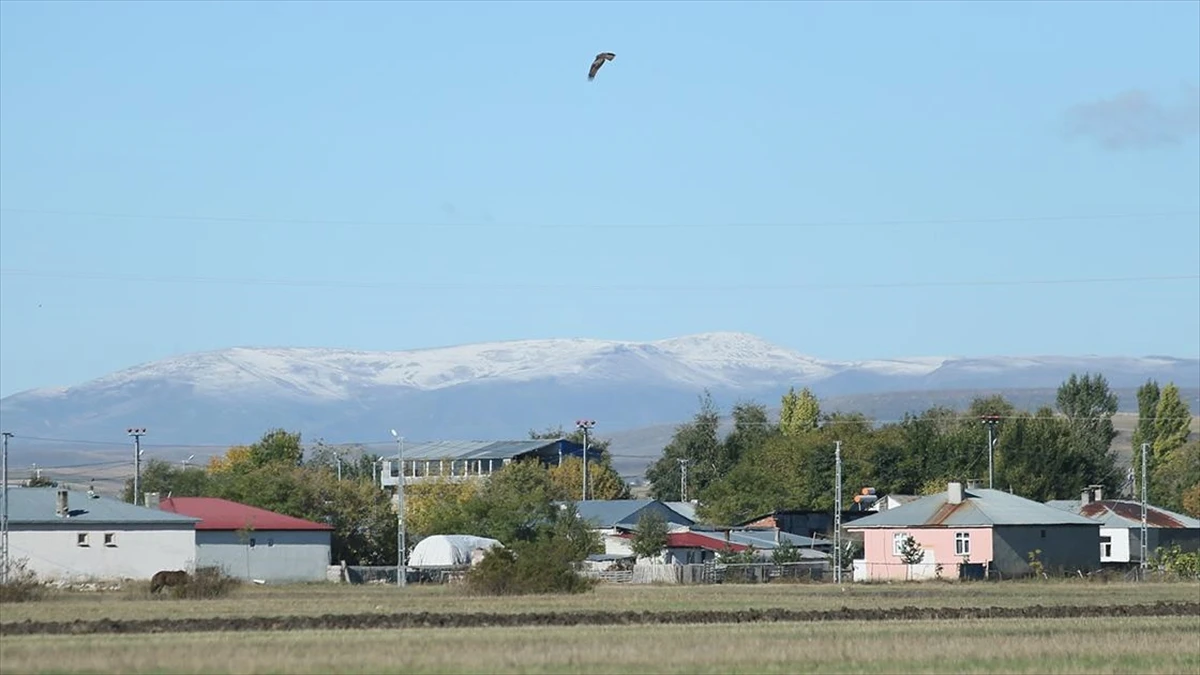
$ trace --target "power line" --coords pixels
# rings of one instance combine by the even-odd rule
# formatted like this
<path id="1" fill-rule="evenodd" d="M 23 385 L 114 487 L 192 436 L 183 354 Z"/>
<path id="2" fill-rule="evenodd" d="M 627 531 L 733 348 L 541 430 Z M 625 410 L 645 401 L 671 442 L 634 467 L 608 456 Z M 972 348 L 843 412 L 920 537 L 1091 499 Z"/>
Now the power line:
<path id="1" fill-rule="evenodd" d="M 53 215 L 120 219 L 254 224 L 311 225 L 337 227 L 433 228 L 528 229 L 593 229 L 597 230 L 636 229 L 678 229 L 751 228 L 795 229 L 816 228 L 926 226 L 978 224 L 1020 223 L 1144 219 L 1200 215 L 1198 211 L 1165 211 L 1167 212 L 967 217 L 935 219 L 888 219 L 849 221 L 753 222 L 702 223 L 619 223 L 597 224 L 564 223 L 554 224 L 477 222 L 469 223 L 460 222 L 380 221 L 349 219 L 309 219 L 219 215 L 171 214 L 142 214 L 89 211 L 13 208 L 0 208 L 0 212 L 34 215 Z"/>
<path id="2" fill-rule="evenodd" d="M 1168 282 L 1200 279 L 1200 274 L 1114 277 L 1083 277 L 1048 279 L 971 280 L 860 283 L 752 284 L 700 285 L 591 284 L 575 285 L 544 283 L 537 284 L 463 283 L 436 283 L 303 279 L 283 279 L 235 277 L 146 275 L 94 272 L 77 272 L 5 268 L 0 270 L 0 275 L 9 276 L 149 283 L 222 284 L 241 286 L 257 286 L 395 289 L 434 291 L 527 291 L 556 290 L 574 292 L 593 291 L 640 292 L 696 292 L 801 290 L 818 291 L 958 287 L 1074 285 L 1116 283 Z"/>

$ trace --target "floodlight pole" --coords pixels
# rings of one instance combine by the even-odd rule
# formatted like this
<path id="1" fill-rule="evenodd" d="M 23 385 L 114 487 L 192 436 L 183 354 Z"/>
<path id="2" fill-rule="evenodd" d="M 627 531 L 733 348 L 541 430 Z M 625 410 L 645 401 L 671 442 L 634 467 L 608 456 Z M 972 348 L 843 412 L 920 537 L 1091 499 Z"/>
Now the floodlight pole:
<path id="1" fill-rule="evenodd" d="M 134 438 L 135 460 L 135 472 L 132 504 L 137 505 L 138 503 L 140 484 L 140 458 L 141 454 L 140 445 L 140 437 L 146 433 L 146 428 L 128 428 L 126 433 Z"/>
<path id="2" fill-rule="evenodd" d="M 983 415 L 981 418 L 982 423 L 987 426 L 988 438 L 988 461 L 989 489 L 993 489 L 994 485 L 994 464 L 993 460 L 994 438 L 994 433 L 995 427 L 1000 418 L 998 415 Z"/>
<path id="3" fill-rule="evenodd" d="M 835 583 L 842 583 L 841 525 L 842 521 L 841 515 L 842 509 L 842 476 L 841 441 L 835 441 L 835 494 L 834 517 L 834 538 L 835 560 L 834 577 Z"/>
<path id="4" fill-rule="evenodd" d="M 1140 529 L 1140 558 L 1141 579 L 1145 581 L 1148 568 L 1148 527 L 1147 512 L 1148 492 L 1147 455 L 1149 447 L 1149 443 L 1142 443 L 1141 448 L 1141 496 Z"/>
<path id="5" fill-rule="evenodd" d="M 1 432 L 3 437 L 3 442 L 2 475 L 2 484 L 3 495 L 0 504 L 3 510 L 0 514 L 0 546 L 3 550 L 0 571 L 0 583 L 7 584 L 9 568 L 9 519 L 8 496 L 8 439 L 14 435 L 10 432 Z"/>
<path id="6" fill-rule="evenodd" d="M 677 459 L 680 465 L 680 485 L 681 491 L 680 495 L 681 501 L 686 502 L 687 500 L 687 469 L 690 459 L 684 458 Z"/>
<path id="7" fill-rule="evenodd" d="M 589 431 L 595 424 L 594 420 L 581 419 L 576 421 L 577 428 L 583 432 L 583 469 L 582 474 L 583 478 L 582 495 L 582 501 L 588 500 L 588 489 L 589 485 L 588 476 L 588 447 Z"/>
<path id="8" fill-rule="evenodd" d="M 406 542 L 404 518 L 405 507 L 404 492 L 404 466 L 403 462 L 404 440 L 393 428 L 390 433 L 396 438 L 398 451 L 397 458 L 398 465 L 397 488 L 398 537 L 397 542 L 398 550 L 397 585 L 401 587 L 406 586 Z"/>

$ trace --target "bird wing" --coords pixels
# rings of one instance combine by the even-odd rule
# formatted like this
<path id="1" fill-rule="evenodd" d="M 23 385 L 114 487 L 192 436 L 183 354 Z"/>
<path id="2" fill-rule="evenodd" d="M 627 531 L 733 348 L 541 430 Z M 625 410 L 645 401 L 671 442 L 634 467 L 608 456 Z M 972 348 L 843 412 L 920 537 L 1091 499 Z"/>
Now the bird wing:
<path id="1" fill-rule="evenodd" d="M 591 80 L 595 77 L 597 72 L 606 60 L 611 61 L 615 56 L 615 54 L 608 52 L 603 52 L 596 56 L 589 70 L 588 79 Z"/>

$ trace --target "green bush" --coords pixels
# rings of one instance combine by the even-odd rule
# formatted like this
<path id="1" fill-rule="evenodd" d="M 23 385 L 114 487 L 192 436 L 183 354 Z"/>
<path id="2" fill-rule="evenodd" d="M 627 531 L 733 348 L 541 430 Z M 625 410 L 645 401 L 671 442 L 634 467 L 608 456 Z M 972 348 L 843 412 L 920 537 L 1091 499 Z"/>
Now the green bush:
<path id="1" fill-rule="evenodd" d="M 0 602 L 4 603 L 17 602 L 27 602 L 39 600 L 44 596 L 46 589 L 37 579 L 35 573 L 27 567 L 27 559 L 8 560 L 7 580 L 0 585 Z"/>
<path id="2" fill-rule="evenodd" d="M 467 587 L 472 592 L 489 595 L 551 594 L 585 592 L 594 588 L 597 580 L 581 576 L 578 572 L 579 564 L 590 554 L 604 550 L 599 537 L 580 520 L 574 507 L 567 507 L 557 512 L 549 521 L 536 525 L 529 539 L 518 539 L 508 547 L 492 547 L 477 565 L 466 574 Z"/>

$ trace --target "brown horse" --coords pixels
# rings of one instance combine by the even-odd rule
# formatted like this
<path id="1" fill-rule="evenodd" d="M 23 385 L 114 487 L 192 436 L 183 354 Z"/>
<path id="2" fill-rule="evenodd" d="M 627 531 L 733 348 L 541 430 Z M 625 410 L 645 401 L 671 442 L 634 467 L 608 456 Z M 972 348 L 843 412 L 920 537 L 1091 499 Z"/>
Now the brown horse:
<path id="1" fill-rule="evenodd" d="M 187 584 L 189 580 L 189 576 L 187 572 L 183 570 L 177 570 L 173 571 L 163 570 L 154 574 L 151 580 L 150 592 L 153 594 L 165 587 L 181 586 Z"/>

